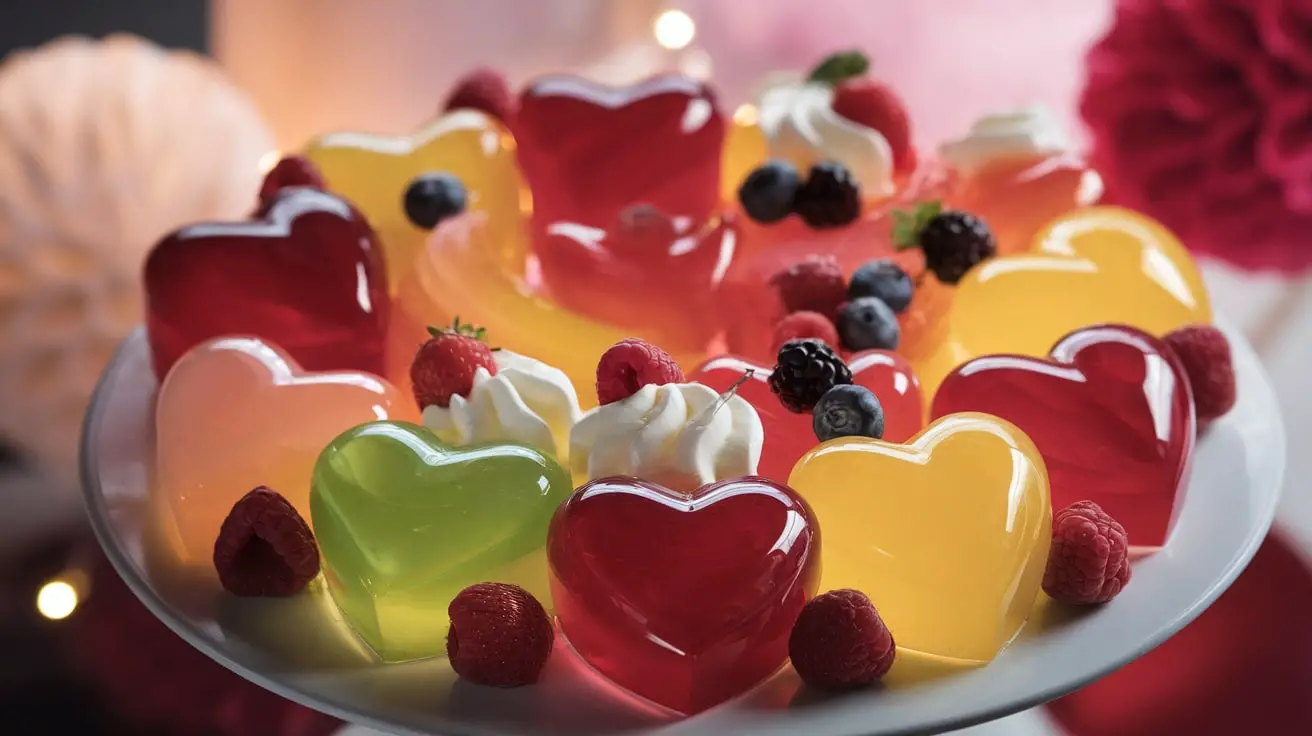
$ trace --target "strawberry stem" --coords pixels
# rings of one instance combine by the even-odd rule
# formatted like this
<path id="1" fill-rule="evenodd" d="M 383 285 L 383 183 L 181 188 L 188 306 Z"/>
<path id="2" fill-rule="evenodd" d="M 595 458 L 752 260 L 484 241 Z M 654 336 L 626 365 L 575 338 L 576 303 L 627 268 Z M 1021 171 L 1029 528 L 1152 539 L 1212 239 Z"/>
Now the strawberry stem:
<path id="1" fill-rule="evenodd" d="M 486 343 L 487 331 L 485 327 L 477 327 L 471 324 L 461 322 L 459 316 L 455 316 L 450 327 L 444 328 L 439 328 L 429 325 L 426 329 L 431 337 L 436 338 L 445 335 L 454 335 L 470 337 Z M 501 348 L 493 348 L 498 351 Z"/>
<path id="2" fill-rule="evenodd" d="M 848 50 L 835 53 L 827 57 L 811 71 L 807 78 L 808 82 L 830 86 L 835 86 L 846 80 L 866 74 L 870 67 L 868 58 L 860 52 L 855 50 Z"/>

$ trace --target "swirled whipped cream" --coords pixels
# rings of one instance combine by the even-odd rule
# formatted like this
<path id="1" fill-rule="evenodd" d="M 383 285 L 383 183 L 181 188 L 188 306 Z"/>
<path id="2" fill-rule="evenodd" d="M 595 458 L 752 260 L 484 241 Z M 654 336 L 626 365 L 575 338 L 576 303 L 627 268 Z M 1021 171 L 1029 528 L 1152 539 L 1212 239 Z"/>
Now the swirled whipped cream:
<path id="1" fill-rule="evenodd" d="M 1041 106 L 1034 106 L 1013 111 L 982 117 L 974 123 L 969 133 L 963 138 L 945 143 L 939 149 L 940 158 L 961 173 L 972 173 L 995 161 L 1008 158 L 1030 157 L 1037 158 L 1062 154 L 1072 150 L 1072 144 L 1064 129 L 1048 109 Z"/>
<path id="2" fill-rule="evenodd" d="M 423 424 L 445 441 L 459 446 L 494 441 L 508 441 L 526 444 L 565 462 L 571 429 L 582 414 L 575 389 L 567 376 L 560 370 L 536 360 L 503 349 L 493 352 L 498 372 L 493 376 L 484 368 L 477 369 L 472 389 L 468 398 L 453 394 L 449 407 L 425 406 L 422 413 Z"/>
<path id="3" fill-rule="evenodd" d="M 833 110 L 833 89 L 823 84 L 791 82 L 767 88 L 758 101 L 758 123 L 766 138 L 771 155 L 789 161 L 803 171 L 820 161 L 836 161 L 848 169 L 860 184 L 863 194 L 868 197 L 884 197 L 894 193 L 893 173 L 894 167 L 893 151 L 886 138 L 878 131 L 842 117 Z"/>
<path id="4" fill-rule="evenodd" d="M 571 467 L 576 484 L 612 475 L 638 477 L 683 492 L 692 492 L 706 483 L 756 473 L 764 440 L 764 429 L 755 408 L 743 398 L 731 394 L 721 395 L 700 383 L 647 385 L 626 399 L 589 410 L 573 427 L 570 444 Z"/>

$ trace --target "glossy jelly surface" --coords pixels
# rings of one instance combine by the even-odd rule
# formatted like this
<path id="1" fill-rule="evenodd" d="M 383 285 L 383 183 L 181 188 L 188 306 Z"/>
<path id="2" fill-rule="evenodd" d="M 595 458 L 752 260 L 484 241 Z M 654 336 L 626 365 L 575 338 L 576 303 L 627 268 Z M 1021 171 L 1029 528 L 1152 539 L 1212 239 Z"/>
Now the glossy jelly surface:
<path id="1" fill-rule="evenodd" d="M 1062 337 L 1085 326 L 1097 324 L 1125 324 L 1159 336 L 1184 325 L 1211 322 L 1210 301 L 1197 268 L 1180 242 L 1163 226 L 1144 216 L 1122 208 L 1098 206 L 1074 211 L 1053 221 L 1039 234 L 1028 252 L 994 258 L 970 270 L 961 281 L 940 328 L 944 334 L 928 354 L 909 356 L 929 398 L 951 369 L 977 356 L 993 354 L 1015 354 L 1042 357 Z"/>
<path id="2" fill-rule="evenodd" d="M 307 370 L 356 370 L 382 374 L 389 307 L 384 257 L 368 224 L 346 199 L 307 187 L 282 189 L 264 217 L 247 222 L 200 223 L 183 228 L 161 239 L 148 256 L 144 267 L 148 333 L 155 373 L 161 379 L 180 356 L 205 340 L 230 335 L 255 335 L 281 346 Z"/>
<path id="3" fill-rule="evenodd" d="M 359 372 L 305 373 L 291 356 L 272 343 L 255 338 L 229 337 L 206 342 L 191 350 L 175 364 L 160 389 L 156 405 L 156 492 L 164 495 L 174 550 L 185 563 L 210 561 L 219 528 L 234 504 L 252 489 L 263 484 L 283 494 L 308 520 L 311 473 L 319 453 L 336 435 L 354 426 L 379 419 L 415 420 L 419 415 L 411 399 L 377 376 Z"/>
<path id="4" fill-rule="evenodd" d="M 726 355 L 708 360 L 688 377 L 690 381 L 702 383 L 720 392 L 728 390 L 750 370 L 752 377 L 737 387 L 736 392 L 755 407 L 765 429 L 765 441 L 759 465 L 759 474 L 785 484 L 794 465 L 807 452 L 819 444 L 812 426 L 812 415 L 795 413 L 786 409 L 767 384 L 772 369 L 735 356 Z M 924 426 L 924 407 L 919 384 L 905 359 L 891 352 L 871 350 L 855 354 L 848 361 L 855 383 L 870 389 L 879 399 L 885 413 L 885 441 L 903 442 L 917 434 Z"/>
<path id="5" fill-rule="evenodd" d="M 979 357 L 957 368 L 941 385 L 932 404 L 932 417 L 970 411 L 996 415 L 1016 425 L 1032 439 L 1042 455 L 1048 472 L 1054 509 L 1082 500 L 1093 500 L 1126 528 L 1132 547 L 1156 548 L 1165 543 L 1192 464 L 1195 429 L 1194 407 L 1187 378 L 1177 358 L 1157 339 L 1137 329 L 1117 326 L 1097 326 L 1079 330 L 1055 345 L 1049 359 L 1002 355 Z"/>
<path id="6" fill-rule="evenodd" d="M 632 478 L 603 478 L 580 487 L 560 509 L 552 523 L 549 550 L 552 590 L 561 629 L 574 649 L 598 672 L 635 694 L 684 714 L 699 712 L 738 695 L 768 677 L 785 662 L 791 625 L 807 600 L 815 593 L 819 575 L 819 533 L 809 506 L 789 488 L 761 478 L 732 479 L 701 487 L 694 495 L 681 495 L 660 486 Z"/>
<path id="7" fill-rule="evenodd" d="M 624 88 L 609 87 L 578 77 L 558 75 L 539 78 L 523 90 L 515 125 L 519 164 L 533 193 L 533 218 L 541 226 L 557 222 L 571 222 L 596 227 L 608 227 L 627 206 L 640 203 L 651 205 L 664 213 L 702 223 L 718 208 L 721 160 L 726 127 L 709 85 L 686 76 L 674 74 L 653 77 Z M 550 243 L 535 243 L 535 251 L 545 262 L 554 258 Z M 553 290 L 565 286 L 553 283 Z"/>
<path id="8" fill-rule="evenodd" d="M 427 428 L 403 422 L 379 421 L 345 431 L 323 450 L 314 468 L 310 507 L 330 592 L 349 623 L 384 661 L 401 661 L 443 654 L 449 622 L 446 612 L 451 599 L 466 586 L 488 580 L 516 584 L 526 588 L 549 608 L 545 545 L 551 515 L 573 489 L 568 473 L 554 460 L 526 446 L 506 443 L 447 448 Z"/>
<path id="9" fill-rule="evenodd" d="M 395 293 L 423 246 L 429 233 L 409 221 L 404 208 L 404 196 L 412 180 L 428 172 L 447 172 L 461 179 L 467 191 L 470 210 L 487 213 L 498 233 L 490 242 L 497 256 L 491 260 L 509 268 L 522 267 L 524 239 L 503 236 L 520 227 L 523 192 L 514 161 L 514 143 L 508 132 L 493 118 L 474 110 L 458 110 L 443 116 L 408 136 L 385 136 L 366 133 L 340 132 L 322 136 L 308 144 L 304 155 L 318 167 L 330 189 L 357 205 L 377 232 L 387 254 L 390 293 Z"/>
<path id="10" fill-rule="evenodd" d="M 987 663 L 1020 631 L 1038 596 L 1051 540 L 1051 510 L 1047 479 L 1039 452 L 1022 431 L 1003 421 L 983 414 L 956 414 L 937 420 L 905 446 L 862 437 L 830 440 L 801 458 L 788 483 L 810 503 L 824 532 L 822 589 L 854 588 L 870 595 L 901 649 L 961 662 Z"/>

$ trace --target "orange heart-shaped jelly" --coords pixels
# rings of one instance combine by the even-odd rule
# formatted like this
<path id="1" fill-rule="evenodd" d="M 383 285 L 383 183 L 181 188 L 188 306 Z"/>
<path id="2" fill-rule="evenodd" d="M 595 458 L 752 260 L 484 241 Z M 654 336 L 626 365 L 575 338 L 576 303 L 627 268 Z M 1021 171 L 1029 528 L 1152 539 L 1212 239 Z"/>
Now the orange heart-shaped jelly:
<path id="1" fill-rule="evenodd" d="M 823 532 L 821 590 L 852 588 L 866 593 L 877 607 L 901 650 L 965 664 L 989 662 L 1020 630 L 1036 603 L 1051 541 L 1052 516 L 1047 477 L 1041 456 L 1031 441 L 1015 426 L 988 415 L 964 412 L 939 419 L 903 446 L 867 438 L 844 438 L 828 441 L 802 457 L 789 477 L 789 484 L 811 504 Z"/>
<path id="2" fill-rule="evenodd" d="M 185 354 L 170 370 L 159 391 L 156 409 L 156 492 L 161 495 L 164 527 L 178 556 L 186 563 L 210 560 L 219 528 L 234 504 L 254 487 L 265 485 L 283 494 L 306 519 L 310 518 L 308 500 L 312 470 L 319 454 L 337 435 L 354 426 L 379 419 L 420 420 L 413 401 L 379 377 L 363 372 L 306 372 L 280 348 L 254 337 L 226 337 L 203 343 Z"/>

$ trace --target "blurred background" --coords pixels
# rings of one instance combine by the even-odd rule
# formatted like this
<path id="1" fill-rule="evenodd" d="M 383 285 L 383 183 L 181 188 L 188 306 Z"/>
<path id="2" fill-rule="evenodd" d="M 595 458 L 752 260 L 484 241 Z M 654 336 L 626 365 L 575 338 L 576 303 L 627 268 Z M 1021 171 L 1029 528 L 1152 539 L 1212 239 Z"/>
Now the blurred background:
<path id="1" fill-rule="evenodd" d="M 516 86 L 540 72 L 572 71 L 619 84 L 670 68 L 713 79 L 727 110 L 750 100 L 771 72 L 798 73 L 834 49 L 860 48 L 907 101 L 922 150 L 965 132 L 979 115 L 1033 103 L 1046 104 L 1105 169 L 1109 198 L 1144 209 L 1171 225 L 1200 255 L 1218 313 L 1248 333 L 1281 393 L 1291 450 L 1279 526 L 1240 581 L 1204 617 L 1144 660 L 1039 712 L 990 727 L 996 733 L 1140 734 L 1312 734 L 1312 500 L 1300 479 L 1312 472 L 1312 456 L 1297 451 L 1312 439 L 1312 396 L 1304 389 L 1312 352 L 1312 303 L 1304 268 L 1312 262 L 1312 220 L 1312 3 L 1305 0 L 756 0 L 330 0 L 120 0 L 8 3 L 0 27 L 0 415 L 0 726 L 20 734 L 314 734 L 335 732 L 341 725 L 250 687 L 183 644 L 145 612 L 107 569 L 83 521 L 75 468 L 79 422 L 98 373 L 119 340 L 140 318 L 137 273 L 143 254 L 160 235 L 187 221 L 247 214 L 264 166 L 318 132 L 348 128 L 400 134 L 433 117 L 455 79 L 478 64 L 499 68 Z"/>

